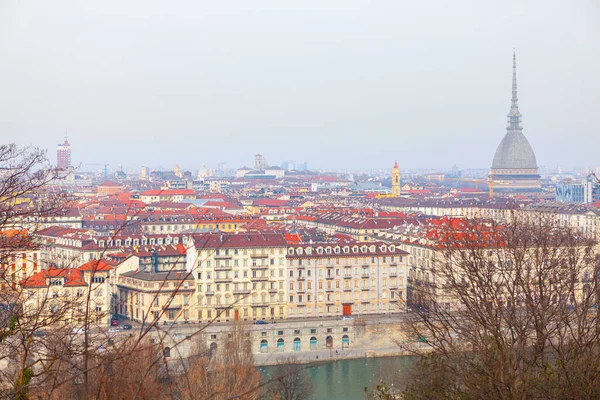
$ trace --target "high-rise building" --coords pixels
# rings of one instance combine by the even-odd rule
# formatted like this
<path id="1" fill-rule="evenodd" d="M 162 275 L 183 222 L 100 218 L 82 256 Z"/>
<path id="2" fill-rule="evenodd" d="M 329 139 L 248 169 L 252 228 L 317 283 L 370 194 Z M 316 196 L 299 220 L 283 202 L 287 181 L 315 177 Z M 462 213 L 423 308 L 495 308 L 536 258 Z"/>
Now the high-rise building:
<path id="1" fill-rule="evenodd" d="M 62 169 L 65 170 L 71 168 L 71 150 L 69 142 L 67 137 L 65 137 L 64 144 L 57 144 L 57 165 L 58 169 Z"/>
<path id="2" fill-rule="evenodd" d="M 490 174 L 490 193 L 499 194 L 535 193 L 541 191 L 541 186 L 536 157 L 530 144 L 522 132 L 521 121 L 521 114 L 518 107 L 516 69 L 516 56 L 513 52 L 513 70 L 511 107 L 508 116 L 508 123 L 507 132 L 496 150 Z"/>
<path id="3" fill-rule="evenodd" d="M 594 203 L 600 200 L 600 182 L 594 173 L 590 173 L 587 178 L 580 181 L 565 180 L 556 184 L 556 200 L 562 202 L 585 203 Z"/>
<path id="4" fill-rule="evenodd" d="M 395 162 L 392 173 L 392 195 L 395 197 L 399 197 L 401 193 L 401 176 L 399 168 L 397 162 Z"/>

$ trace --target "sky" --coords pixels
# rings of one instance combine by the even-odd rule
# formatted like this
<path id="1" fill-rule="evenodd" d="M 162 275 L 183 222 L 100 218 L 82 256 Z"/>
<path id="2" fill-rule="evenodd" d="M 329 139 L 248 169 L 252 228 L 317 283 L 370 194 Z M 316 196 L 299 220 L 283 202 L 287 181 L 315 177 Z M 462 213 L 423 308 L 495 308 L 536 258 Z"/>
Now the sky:
<path id="1" fill-rule="evenodd" d="M 309 168 L 363 169 L 388 168 L 396 161 L 403 168 L 488 168 L 505 131 L 511 93 L 512 53 L 516 48 L 520 109 L 525 133 L 534 149 L 540 166 L 569 168 L 600 165 L 600 2 L 596 0 L 463 0 L 376 0 L 223 0 L 169 1 L 139 0 L 67 1 L 0 0 L 0 132 L 3 141 L 48 148 L 50 161 L 56 161 L 56 146 L 68 133 L 74 163 L 83 165 L 105 163 L 133 168 L 144 166 L 197 170 L 203 164 L 214 166 L 223 161 L 230 168 L 252 165 L 254 154 L 261 152 L 272 166 L 287 160 L 307 160 Z"/>

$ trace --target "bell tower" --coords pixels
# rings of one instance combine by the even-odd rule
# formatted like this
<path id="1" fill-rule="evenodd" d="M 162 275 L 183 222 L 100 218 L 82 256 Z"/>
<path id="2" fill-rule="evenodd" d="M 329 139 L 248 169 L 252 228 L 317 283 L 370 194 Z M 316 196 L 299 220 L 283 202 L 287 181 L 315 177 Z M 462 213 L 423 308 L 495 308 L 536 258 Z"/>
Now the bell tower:
<path id="1" fill-rule="evenodd" d="M 392 173 L 392 196 L 395 197 L 399 197 L 401 193 L 401 176 L 399 168 L 397 162 L 395 162 Z"/>

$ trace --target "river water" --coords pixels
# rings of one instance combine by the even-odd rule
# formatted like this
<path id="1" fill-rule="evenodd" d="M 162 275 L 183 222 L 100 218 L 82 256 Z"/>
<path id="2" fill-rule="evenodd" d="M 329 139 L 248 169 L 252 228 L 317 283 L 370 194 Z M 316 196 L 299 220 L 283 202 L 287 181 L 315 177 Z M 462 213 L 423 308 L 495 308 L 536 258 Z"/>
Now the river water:
<path id="1" fill-rule="evenodd" d="M 314 393 L 312 399 L 351 400 L 365 398 L 364 387 L 373 388 L 382 378 L 390 381 L 406 373 L 414 364 L 416 360 L 414 357 L 383 357 L 381 358 L 366 358 L 339 360 L 318 364 L 307 364 L 308 370 L 313 382 Z M 260 371 L 268 378 L 274 371 L 276 366 L 260 367 Z"/>

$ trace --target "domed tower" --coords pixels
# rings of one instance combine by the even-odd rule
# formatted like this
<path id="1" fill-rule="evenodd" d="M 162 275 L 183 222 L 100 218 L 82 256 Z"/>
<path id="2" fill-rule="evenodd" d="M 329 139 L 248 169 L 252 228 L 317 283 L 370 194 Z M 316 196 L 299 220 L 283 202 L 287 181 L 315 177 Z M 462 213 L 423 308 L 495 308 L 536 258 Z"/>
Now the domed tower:
<path id="1" fill-rule="evenodd" d="M 397 162 L 395 162 L 392 173 L 392 195 L 395 197 L 399 197 L 401 193 L 401 176 L 399 168 Z"/>
<path id="2" fill-rule="evenodd" d="M 541 186 L 536 157 L 530 144 L 522 132 L 521 121 L 521 114 L 518 107 L 516 69 L 516 55 L 513 51 L 513 71 L 511 107 L 508 116 L 508 125 L 506 134 L 500 143 L 495 153 L 490 174 L 490 192 L 497 194 L 537 193 L 541 191 Z"/>

